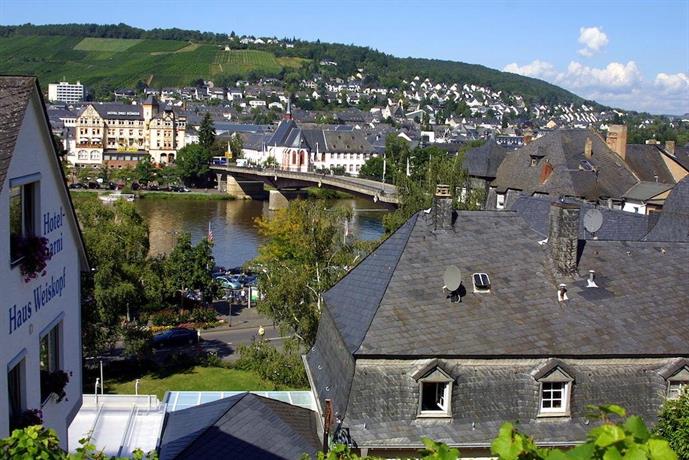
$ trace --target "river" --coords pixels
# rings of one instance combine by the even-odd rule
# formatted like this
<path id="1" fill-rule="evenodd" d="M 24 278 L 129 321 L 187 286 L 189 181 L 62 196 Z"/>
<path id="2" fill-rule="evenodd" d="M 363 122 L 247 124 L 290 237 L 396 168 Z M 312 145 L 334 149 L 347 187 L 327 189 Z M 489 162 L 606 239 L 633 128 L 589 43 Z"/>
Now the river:
<path id="1" fill-rule="evenodd" d="M 218 265 L 229 267 L 239 266 L 256 256 L 258 247 L 264 239 L 259 235 L 255 219 L 262 216 L 270 217 L 274 212 L 269 211 L 267 201 L 250 201 L 244 200 L 226 201 L 170 199 L 136 199 L 136 207 L 149 224 L 150 242 L 150 254 L 157 254 L 169 252 L 176 242 L 178 235 L 182 232 L 190 232 L 192 241 L 196 242 L 208 234 L 209 222 L 215 242 L 213 252 Z M 355 198 L 330 201 L 330 206 L 348 206 L 354 210 L 349 230 L 356 238 L 366 240 L 378 239 L 383 233 L 383 223 L 384 209 L 368 200 Z"/>

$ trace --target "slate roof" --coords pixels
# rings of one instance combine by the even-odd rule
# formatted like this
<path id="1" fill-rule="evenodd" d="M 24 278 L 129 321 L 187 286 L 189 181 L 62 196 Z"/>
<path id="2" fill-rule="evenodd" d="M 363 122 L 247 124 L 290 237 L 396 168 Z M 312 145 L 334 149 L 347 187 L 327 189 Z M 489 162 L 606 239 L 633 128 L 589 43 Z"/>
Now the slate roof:
<path id="1" fill-rule="evenodd" d="M 662 157 L 663 153 L 658 146 L 647 144 L 627 144 L 625 160 L 627 164 L 642 181 L 655 182 L 659 182 L 669 184 L 674 184 L 675 180 L 666 165 Z"/>
<path id="2" fill-rule="evenodd" d="M 689 244 L 586 239 L 579 242 L 578 270 L 583 276 L 563 276 L 554 272 L 549 243 L 538 244 L 545 237 L 533 230 L 519 212 L 457 211 L 450 230 L 435 231 L 431 214 L 419 212 L 324 295 L 325 304 L 315 344 L 306 357 L 308 374 L 319 401 L 332 399 L 337 416 L 358 446 L 410 447 L 419 445 L 422 436 L 459 445 L 487 446 L 504 420 L 519 420 L 521 428 L 541 441 L 566 444 L 583 440 L 589 428 L 584 405 L 616 402 L 652 423 L 662 401 L 665 382 L 657 372 L 675 358 L 689 356 L 689 315 L 687 311 L 689 264 Z M 572 416 L 563 420 L 537 420 L 539 389 L 533 373 L 551 358 L 561 359 L 575 380 Z M 451 419 L 418 419 L 419 386 L 412 376 L 436 359 L 454 380 Z M 641 239 L 646 221 L 642 215 L 605 211 L 602 236 Z M 462 271 L 461 302 L 453 304 L 444 290 L 443 273 L 452 264 Z M 490 293 L 473 293 L 472 273 L 488 273 L 491 282 Z M 556 291 L 560 282 L 567 283 L 568 301 L 559 302 Z M 587 287 L 586 276 L 593 269 L 597 288 Z M 605 228 L 606 219 L 625 229 Z M 538 208 L 544 199 L 527 199 Z"/>
<path id="3" fill-rule="evenodd" d="M 648 215 L 634 213 L 597 206 L 582 201 L 568 200 L 566 201 L 580 204 L 582 216 L 590 209 L 597 209 L 603 214 L 603 223 L 600 229 L 594 235 L 585 230 L 583 219 L 580 219 L 579 238 L 583 240 L 590 239 L 625 241 L 641 241 L 647 234 L 652 225 Z M 537 197 L 519 196 L 509 208 L 523 218 L 530 227 L 545 238 L 548 234 L 549 217 L 551 198 L 545 197 Z"/>
<path id="4" fill-rule="evenodd" d="M 0 76 L 0 186 L 0 190 L 2 190 L 21 127 L 26 109 L 32 92 L 36 87 L 36 79 L 33 77 L 24 77 Z"/>
<path id="5" fill-rule="evenodd" d="M 521 190 L 530 194 L 536 192 L 564 196 L 578 197 L 594 200 L 607 197 L 620 198 L 628 190 L 639 181 L 632 171 L 603 141 L 597 133 L 587 129 L 561 129 L 549 133 L 508 155 L 499 167 L 493 184 L 500 192 L 508 189 Z M 541 177 L 546 161 L 553 167 L 553 173 L 542 183 Z M 593 156 L 586 159 L 584 152 L 587 139 L 591 139 Z M 580 169 L 583 161 L 588 161 L 597 172 Z M 537 159 L 537 164 L 532 167 L 532 158 Z"/>
<path id="6" fill-rule="evenodd" d="M 671 242 L 680 241 L 689 241 L 689 175 L 675 185 L 665 202 L 657 222 L 645 239 L 647 241 L 667 241 Z"/>
<path id="7" fill-rule="evenodd" d="M 672 183 L 664 183 L 641 181 L 629 189 L 623 196 L 626 199 L 645 202 L 671 189 L 674 185 L 674 179 Z"/>
<path id="8" fill-rule="evenodd" d="M 368 153 L 372 152 L 372 148 L 363 133 L 359 130 L 355 130 L 350 132 L 332 131 L 322 131 L 326 141 L 327 151 L 331 152 L 346 153 Z"/>
<path id="9" fill-rule="evenodd" d="M 463 166 L 467 171 L 470 176 L 475 177 L 487 178 L 492 179 L 496 177 L 498 168 L 510 150 L 498 145 L 495 139 L 491 139 L 482 145 L 466 152 L 464 156 Z"/>
<path id="10" fill-rule="evenodd" d="M 310 410 L 275 400 L 248 393 L 238 395 L 186 409 L 168 413 L 164 425 L 159 456 L 160 460 L 179 459 L 216 459 L 239 458 L 264 459 L 298 459 L 305 453 L 314 456 L 321 446 L 317 433 L 317 414 Z"/>

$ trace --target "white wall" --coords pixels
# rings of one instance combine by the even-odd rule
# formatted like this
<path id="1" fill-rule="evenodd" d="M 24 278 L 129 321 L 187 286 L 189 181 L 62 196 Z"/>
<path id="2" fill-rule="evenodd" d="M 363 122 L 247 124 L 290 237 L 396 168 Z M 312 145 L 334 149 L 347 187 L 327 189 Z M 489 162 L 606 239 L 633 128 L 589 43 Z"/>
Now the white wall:
<path id="1" fill-rule="evenodd" d="M 0 437 L 8 436 L 9 425 L 9 408 L 7 384 L 8 363 L 25 352 L 25 381 L 26 409 L 42 409 L 45 426 L 55 429 L 65 448 L 70 414 L 74 415 L 81 404 L 80 259 L 76 224 L 72 219 L 66 192 L 59 173 L 59 166 L 52 150 L 48 131 L 38 96 L 35 92 L 28 107 L 5 182 L 0 194 L 0 319 Z M 53 243 L 62 241 L 62 248 L 48 263 L 45 274 L 25 283 L 18 266 L 11 267 L 8 216 L 10 179 L 40 173 L 40 180 L 36 231 Z M 67 396 L 60 404 L 50 398 L 41 408 L 39 349 L 40 336 L 45 329 L 61 317 L 63 326 L 62 333 L 61 368 L 71 375 L 66 388 Z M 64 288 L 38 307 L 34 296 L 64 275 Z M 10 328 L 10 313 L 16 306 L 18 310 L 25 306 L 32 311 L 25 321 Z M 44 225 L 44 218 L 60 215 L 62 224 L 48 232 Z"/>

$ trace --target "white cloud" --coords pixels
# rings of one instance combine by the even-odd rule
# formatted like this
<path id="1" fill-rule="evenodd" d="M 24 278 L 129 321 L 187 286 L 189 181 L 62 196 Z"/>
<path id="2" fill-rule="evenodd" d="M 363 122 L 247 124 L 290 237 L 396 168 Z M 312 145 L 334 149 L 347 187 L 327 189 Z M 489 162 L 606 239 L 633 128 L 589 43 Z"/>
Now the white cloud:
<path id="1" fill-rule="evenodd" d="M 604 68 L 598 68 L 587 66 L 575 61 L 571 61 L 568 66 L 566 72 L 559 74 L 557 80 L 568 87 L 577 88 L 592 88 L 612 90 L 628 89 L 644 79 L 635 62 L 631 61 L 625 64 L 616 62 L 611 62 Z"/>
<path id="2" fill-rule="evenodd" d="M 502 69 L 506 71 L 545 80 L 572 91 L 586 99 L 591 99 L 604 104 L 629 110 L 646 111 L 655 113 L 680 114 L 689 112 L 689 74 L 685 73 L 670 74 L 666 73 L 658 73 L 653 82 L 645 81 L 635 61 L 625 63 L 613 62 L 602 68 L 588 66 L 576 61 L 571 61 L 566 69 L 560 70 L 547 61 L 536 60 L 523 66 L 513 62 Z"/>
<path id="3" fill-rule="evenodd" d="M 680 72 L 676 74 L 658 73 L 656 76 L 654 84 L 667 94 L 678 93 L 682 93 L 689 90 L 689 75 Z"/>
<path id="4" fill-rule="evenodd" d="M 598 27 L 581 27 L 578 42 L 586 46 L 578 51 L 583 56 L 589 57 L 603 49 L 609 42 L 607 35 Z"/>
<path id="5" fill-rule="evenodd" d="M 535 60 L 533 62 L 520 66 L 516 63 L 511 63 L 504 67 L 504 71 L 537 78 L 546 78 L 555 76 L 557 73 L 553 65 L 547 62 Z"/>

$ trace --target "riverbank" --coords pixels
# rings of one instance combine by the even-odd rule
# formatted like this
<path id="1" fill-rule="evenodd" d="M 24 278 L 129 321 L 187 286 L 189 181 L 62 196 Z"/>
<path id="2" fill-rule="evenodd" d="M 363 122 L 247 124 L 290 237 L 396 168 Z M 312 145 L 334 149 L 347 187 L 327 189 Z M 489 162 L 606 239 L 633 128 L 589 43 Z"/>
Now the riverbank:
<path id="1" fill-rule="evenodd" d="M 138 198 L 152 200 L 174 200 L 219 201 L 228 201 L 238 199 L 233 195 L 211 190 L 203 191 L 181 192 L 151 191 L 144 191 L 141 190 L 134 192 L 127 191 L 126 193 L 132 193 Z M 70 193 L 76 197 L 94 195 L 109 194 L 114 192 L 109 190 L 93 189 L 84 190 L 76 189 L 70 189 Z"/>

